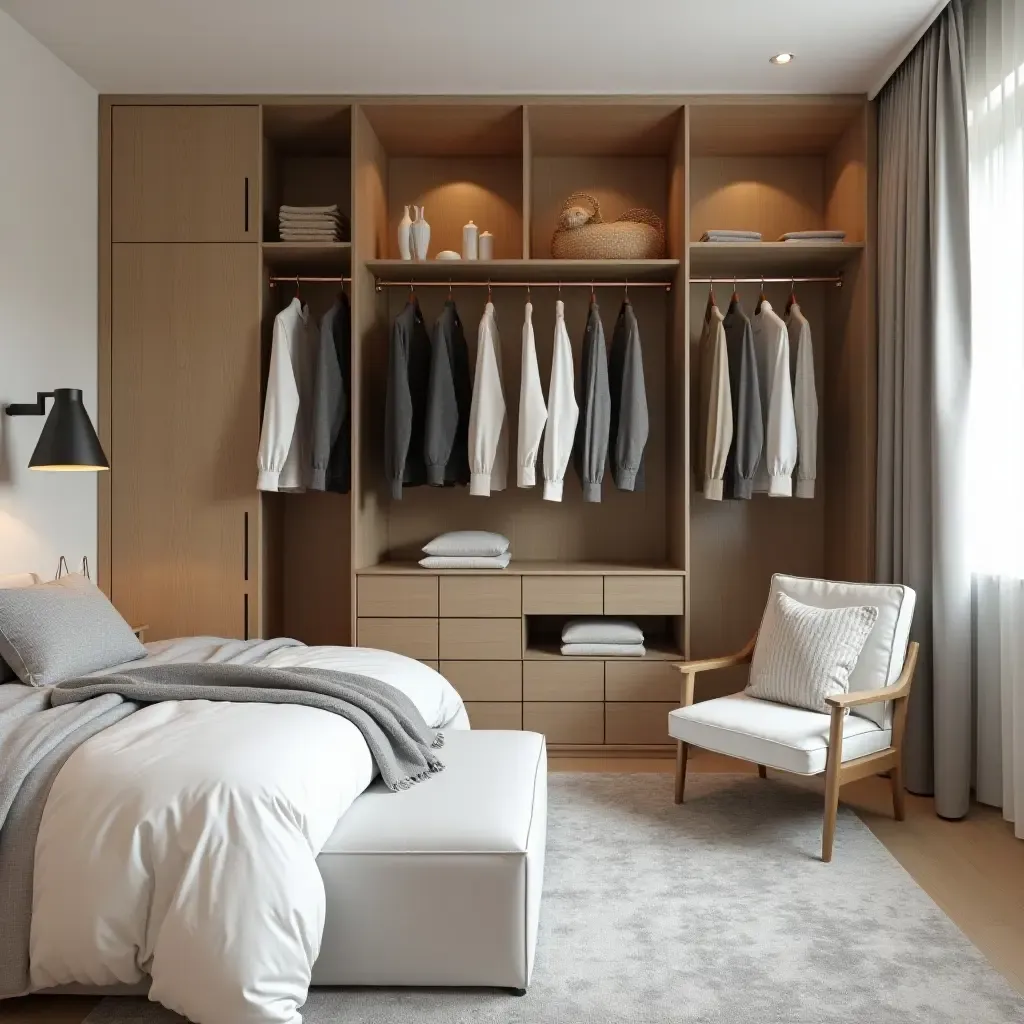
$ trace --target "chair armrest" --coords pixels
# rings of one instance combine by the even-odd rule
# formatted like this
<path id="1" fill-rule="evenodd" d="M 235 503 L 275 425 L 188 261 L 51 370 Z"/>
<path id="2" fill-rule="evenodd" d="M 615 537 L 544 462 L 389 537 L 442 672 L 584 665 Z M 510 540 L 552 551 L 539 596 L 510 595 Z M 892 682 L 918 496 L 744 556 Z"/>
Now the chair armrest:
<path id="1" fill-rule="evenodd" d="M 729 655 L 713 658 L 674 663 L 673 667 L 682 673 L 687 675 L 727 668 L 750 662 L 753 652 L 756 639 L 756 635 L 741 650 Z"/>
<path id="2" fill-rule="evenodd" d="M 845 709 L 873 703 L 896 700 L 908 697 L 913 680 L 920 646 L 913 641 L 909 646 L 901 674 L 893 684 L 876 690 L 858 691 L 827 697 L 824 702 L 834 709 Z"/>

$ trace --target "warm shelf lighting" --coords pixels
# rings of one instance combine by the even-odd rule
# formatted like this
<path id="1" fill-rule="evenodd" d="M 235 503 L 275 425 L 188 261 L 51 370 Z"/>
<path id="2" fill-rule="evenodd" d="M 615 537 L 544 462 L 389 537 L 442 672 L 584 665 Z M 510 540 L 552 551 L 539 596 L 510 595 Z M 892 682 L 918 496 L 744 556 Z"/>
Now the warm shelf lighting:
<path id="1" fill-rule="evenodd" d="M 784 65 L 788 64 L 794 60 L 795 56 L 793 53 L 787 52 L 783 52 L 775 55 L 770 58 L 770 63 L 777 65 Z"/>

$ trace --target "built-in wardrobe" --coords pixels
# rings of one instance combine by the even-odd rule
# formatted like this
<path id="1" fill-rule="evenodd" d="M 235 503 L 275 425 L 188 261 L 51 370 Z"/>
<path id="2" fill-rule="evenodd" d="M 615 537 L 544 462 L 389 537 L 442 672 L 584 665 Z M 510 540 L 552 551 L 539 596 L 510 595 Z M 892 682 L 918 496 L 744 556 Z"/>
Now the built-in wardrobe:
<path id="1" fill-rule="evenodd" d="M 756 629 L 772 572 L 869 580 L 873 567 L 875 374 L 872 108 L 863 98 L 451 99 L 301 97 L 220 98 L 106 97 L 101 105 L 100 433 L 112 466 L 100 485 L 100 581 L 126 618 L 150 625 L 150 638 L 194 634 L 248 637 L 285 634 L 310 643 L 374 646 L 402 652 L 439 668 L 461 691 L 476 726 L 542 730 L 554 748 L 630 751 L 667 747 L 665 716 L 679 693 L 672 660 L 736 649 Z M 597 298 L 608 334 L 627 291 L 639 322 L 650 419 L 643 491 L 619 492 L 606 476 L 601 503 L 585 503 L 570 468 L 561 504 L 513 484 L 485 499 L 460 488 L 406 488 L 400 501 L 390 495 L 384 471 L 384 408 L 390 324 L 413 292 L 430 324 L 450 295 L 457 303 L 474 356 L 477 320 L 491 297 L 503 343 L 502 371 L 514 452 L 524 303 L 531 299 L 544 390 L 551 363 L 555 302 L 562 299 L 577 366 L 588 304 Z M 813 328 L 819 423 L 817 487 L 813 498 L 706 501 L 692 476 L 697 428 L 698 341 L 711 288 L 723 306 L 735 289 L 750 314 L 762 293 L 781 313 L 792 290 Z M 344 289 L 351 300 L 351 493 L 274 494 L 256 491 L 257 452 L 274 316 L 297 295 L 318 318 Z M 635 206 L 652 208 L 666 223 L 666 257 L 655 260 L 552 260 L 550 242 L 565 197 L 580 190 L 598 197 L 607 220 Z M 421 546 L 438 533 L 458 529 L 497 530 L 510 538 L 513 562 L 502 572 L 426 571 L 416 564 Z M 634 618 L 644 626 L 648 653 L 643 659 L 565 658 L 556 645 L 563 622 L 582 614 Z M 295 243 L 278 240 L 279 206 L 336 204 L 351 223 L 351 242 Z M 400 260 L 396 232 L 405 205 L 423 206 L 433 232 L 427 261 Z M 470 219 L 494 235 L 493 261 L 436 261 L 439 249 L 460 250 L 463 224 Z M 777 243 L 781 233 L 824 228 L 846 232 L 841 243 Z M 701 243 L 710 229 L 760 230 L 763 243 Z M 736 681 L 711 680 L 709 695 Z"/>

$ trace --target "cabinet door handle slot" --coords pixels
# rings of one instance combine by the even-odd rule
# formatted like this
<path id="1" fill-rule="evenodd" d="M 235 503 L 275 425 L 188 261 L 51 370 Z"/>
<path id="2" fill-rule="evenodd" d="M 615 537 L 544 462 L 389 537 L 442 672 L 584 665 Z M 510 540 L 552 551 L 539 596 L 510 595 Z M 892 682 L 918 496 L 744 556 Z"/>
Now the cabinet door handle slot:
<path id="1" fill-rule="evenodd" d="M 250 179 L 247 175 L 244 179 L 244 229 L 247 234 L 250 229 L 249 202 Z"/>
<path id="2" fill-rule="evenodd" d="M 249 581 L 249 515 L 246 511 L 244 514 L 244 520 L 243 559 L 243 577 L 245 581 Z"/>

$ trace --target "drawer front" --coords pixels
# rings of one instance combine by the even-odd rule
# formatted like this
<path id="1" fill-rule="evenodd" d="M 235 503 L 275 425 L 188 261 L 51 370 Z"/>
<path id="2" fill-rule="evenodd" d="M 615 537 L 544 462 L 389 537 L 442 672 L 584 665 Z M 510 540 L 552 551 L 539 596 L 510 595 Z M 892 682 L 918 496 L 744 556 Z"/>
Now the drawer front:
<path id="1" fill-rule="evenodd" d="M 475 578 L 452 576 L 442 576 L 439 581 L 440 592 L 440 615 L 444 617 L 458 617 L 495 618 L 520 616 L 522 609 L 520 576 L 483 576 Z"/>
<path id="2" fill-rule="evenodd" d="M 464 660 L 518 660 L 522 658 L 522 619 L 493 619 L 441 618 L 440 623 L 440 635 L 439 650 L 441 659 Z"/>
<path id="3" fill-rule="evenodd" d="M 636 658 L 628 663 L 624 660 L 605 663 L 606 701 L 676 701 L 678 705 L 683 677 L 670 662 L 647 661 Z"/>
<path id="4" fill-rule="evenodd" d="M 523 691 L 523 664 L 519 661 L 442 661 L 440 670 L 442 675 L 452 684 L 464 701 L 477 701 L 496 702 L 521 700 Z"/>
<path id="5" fill-rule="evenodd" d="M 439 671 L 439 661 L 419 659 L 421 663 L 434 670 Z"/>
<path id="6" fill-rule="evenodd" d="M 603 582 L 601 576 L 563 576 L 545 575 L 541 576 L 523 576 L 522 581 L 522 592 L 523 610 L 524 614 L 603 614 Z"/>
<path id="7" fill-rule="evenodd" d="M 412 658 L 433 661 L 438 659 L 438 619 L 392 618 L 358 618 L 357 623 L 357 646 L 382 649 L 405 655 Z"/>
<path id="8" fill-rule="evenodd" d="M 668 731 L 668 713 L 679 707 L 678 702 L 610 702 L 605 705 L 605 726 L 606 744 L 622 744 L 667 745 L 675 743 Z"/>
<path id="9" fill-rule="evenodd" d="M 574 662 L 567 659 L 563 662 L 527 661 L 523 663 L 523 698 L 528 701 L 602 701 L 604 697 L 604 666 L 602 662 L 584 661 Z"/>
<path id="10" fill-rule="evenodd" d="M 523 702 L 523 729 L 543 733 L 549 743 L 586 744 L 602 744 L 604 740 L 604 704 L 600 702 Z"/>
<path id="11" fill-rule="evenodd" d="M 679 576 L 608 576 L 604 577 L 604 614 L 631 615 L 682 615 L 684 611 L 683 604 L 683 578 Z"/>
<path id="12" fill-rule="evenodd" d="M 522 704 L 518 702 L 490 701 L 468 701 L 465 705 L 472 729 L 520 730 L 523 728 L 522 719 Z"/>
<path id="13" fill-rule="evenodd" d="M 364 617 L 438 617 L 438 577 L 433 575 L 420 577 L 414 576 L 381 577 L 377 576 L 359 576 L 357 583 L 357 615 Z"/>

